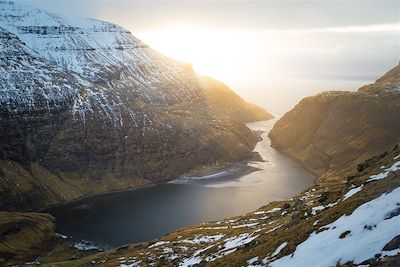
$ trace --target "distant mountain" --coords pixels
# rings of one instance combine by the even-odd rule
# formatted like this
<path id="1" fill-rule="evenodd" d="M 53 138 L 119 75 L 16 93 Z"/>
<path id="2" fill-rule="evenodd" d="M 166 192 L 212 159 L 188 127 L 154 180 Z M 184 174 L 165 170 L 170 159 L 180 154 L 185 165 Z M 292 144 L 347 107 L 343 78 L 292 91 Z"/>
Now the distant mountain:
<path id="1" fill-rule="evenodd" d="M 379 154 L 400 142 L 400 66 L 398 65 L 379 79 L 375 83 L 361 87 L 357 92 L 325 92 L 302 100 L 295 108 L 284 115 L 275 125 L 269 135 L 273 146 L 297 159 L 311 170 L 318 174 L 333 177 L 337 175 L 344 174 L 354 166 L 375 155 Z"/>
<path id="2" fill-rule="evenodd" d="M 139 187 L 175 178 L 187 172 L 205 165 L 222 164 L 243 159 L 249 155 L 258 139 L 242 122 L 272 118 L 270 114 L 258 107 L 247 103 L 225 86 L 223 91 L 219 83 L 209 83 L 210 79 L 196 74 L 188 64 L 177 62 L 158 53 L 136 38 L 127 30 L 111 23 L 86 18 L 66 17 L 9 1 L 0 1 L 0 203 L 0 209 L 33 209 L 95 193 Z"/>

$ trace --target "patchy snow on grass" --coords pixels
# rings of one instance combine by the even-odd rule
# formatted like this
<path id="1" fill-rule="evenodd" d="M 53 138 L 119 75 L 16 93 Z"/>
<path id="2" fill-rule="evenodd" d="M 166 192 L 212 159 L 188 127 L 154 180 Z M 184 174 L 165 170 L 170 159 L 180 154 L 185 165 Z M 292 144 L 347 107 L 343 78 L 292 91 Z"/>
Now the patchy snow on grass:
<path id="1" fill-rule="evenodd" d="M 220 240 L 223 236 L 224 238 L 224 234 L 215 234 L 217 235 L 207 236 L 202 236 L 196 237 L 193 239 L 188 239 L 180 240 L 177 242 L 184 243 L 197 244 L 213 242 Z"/>
<path id="2" fill-rule="evenodd" d="M 245 234 L 241 234 L 237 237 L 233 237 L 226 239 L 224 245 L 223 244 L 224 249 L 222 250 L 230 250 L 228 249 L 236 248 L 249 243 L 251 242 L 259 236 L 260 235 L 253 236 L 252 234 L 248 233 L 243 233 Z"/>
<path id="3" fill-rule="evenodd" d="M 202 261 L 202 258 L 200 257 L 191 257 L 186 259 L 178 266 L 183 267 L 187 267 L 192 266 L 198 264 Z"/>
<path id="4" fill-rule="evenodd" d="M 154 243 L 154 244 L 149 246 L 148 248 L 152 248 L 162 245 L 170 243 L 169 241 L 161 241 Z"/>
<path id="5" fill-rule="evenodd" d="M 172 248 L 166 247 L 164 249 L 163 247 L 163 252 L 164 254 L 169 253 L 173 253 L 174 251 Z"/>
<path id="6" fill-rule="evenodd" d="M 355 187 L 352 188 L 344 195 L 343 200 L 345 200 L 351 197 L 355 194 L 361 191 L 364 185 L 362 185 L 358 187 L 353 188 Z"/>
<path id="7" fill-rule="evenodd" d="M 316 215 L 318 211 L 320 211 L 326 208 L 324 207 L 326 206 L 321 205 L 320 206 L 312 207 L 311 215 L 312 213 L 312 215 Z"/>
<path id="8" fill-rule="evenodd" d="M 247 227 L 245 228 L 250 227 L 251 227 L 255 226 L 259 224 L 259 222 L 255 222 L 257 223 L 252 223 L 240 225 L 232 226 L 232 228 L 240 228 Z"/>
<path id="9" fill-rule="evenodd" d="M 255 212 L 252 214 L 258 215 L 268 213 L 272 213 L 278 211 L 282 210 L 280 209 L 282 208 L 273 208 L 273 209 L 265 211 L 261 211 Z"/>
<path id="10" fill-rule="evenodd" d="M 135 261 L 131 263 L 127 264 L 123 263 L 124 264 L 120 264 L 120 267 L 138 267 L 139 265 L 142 261 L 141 260 L 139 261 Z"/>
<path id="11" fill-rule="evenodd" d="M 337 205 L 339 201 L 335 201 L 337 202 L 333 202 L 328 204 L 324 206 L 325 205 L 315 206 L 317 207 L 312 207 L 312 209 L 311 213 L 313 216 L 317 214 L 317 212 L 321 211 L 325 209 L 330 208 Z"/>
<path id="12" fill-rule="evenodd" d="M 63 239 L 68 239 L 68 236 L 62 234 L 56 233 L 55 235 L 60 238 Z"/>
<path id="13" fill-rule="evenodd" d="M 388 218 L 387 216 L 388 212 L 399 209 L 400 187 L 391 192 L 383 194 L 377 198 L 363 204 L 354 210 L 352 214 L 343 216 L 330 224 L 325 226 L 328 229 L 319 233 L 314 232 L 303 242 L 299 244 L 293 254 L 278 259 L 272 262 L 269 266 L 276 267 L 283 266 L 287 267 L 296 266 L 316 266 L 315 263 L 319 266 L 335 266 L 338 262 L 342 264 L 349 262 L 359 264 L 366 260 L 372 258 L 377 254 L 382 253 L 383 248 L 391 239 L 400 234 L 400 219 L 399 215 Z M 367 225 L 373 225 L 374 228 L 368 229 Z M 347 235 L 343 236 L 344 233 L 350 231 Z"/>
<path id="14" fill-rule="evenodd" d="M 76 243 L 72 246 L 78 250 L 83 251 L 95 250 L 102 251 L 102 249 L 98 246 L 97 246 L 90 242 L 85 240 L 82 240 Z"/>
<path id="15" fill-rule="evenodd" d="M 270 233 L 282 227 L 283 225 L 284 224 L 280 225 L 279 225 L 265 232 L 266 233 Z"/>
<path id="16" fill-rule="evenodd" d="M 279 254 L 284 247 L 287 247 L 285 246 L 289 243 L 285 242 L 281 244 L 275 251 L 271 256 L 272 257 L 274 257 Z"/>
<path id="17" fill-rule="evenodd" d="M 267 212 L 265 211 L 259 211 L 257 212 L 252 213 L 256 215 L 264 214 Z"/>
<path id="18" fill-rule="evenodd" d="M 257 262 L 259 257 L 257 256 L 248 260 L 247 261 L 248 264 L 251 265 L 256 262 Z"/>
<path id="19" fill-rule="evenodd" d="M 369 182 L 383 179 L 385 178 L 392 172 L 398 171 L 400 168 L 400 161 L 396 161 L 398 162 L 394 162 L 391 167 L 387 168 L 382 172 L 378 174 L 370 176 L 370 178 L 366 181 Z"/>
<path id="20" fill-rule="evenodd" d="M 400 254 L 400 248 L 396 248 L 398 249 L 394 249 L 389 251 L 382 251 L 381 254 L 382 254 L 380 258 L 382 258 L 388 256 L 394 256 Z"/>
<path id="21" fill-rule="evenodd" d="M 201 229 L 210 230 L 217 230 L 226 229 L 229 227 L 227 226 L 222 226 L 218 227 L 206 227 Z"/>

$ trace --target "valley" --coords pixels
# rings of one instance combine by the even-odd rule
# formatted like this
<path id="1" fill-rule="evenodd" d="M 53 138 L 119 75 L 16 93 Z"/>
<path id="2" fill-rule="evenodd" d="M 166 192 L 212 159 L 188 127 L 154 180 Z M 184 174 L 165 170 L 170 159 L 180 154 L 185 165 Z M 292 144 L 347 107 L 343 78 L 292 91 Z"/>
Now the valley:
<path id="1" fill-rule="evenodd" d="M 133 267 L 164 266 L 197 267 L 212 266 L 284 267 L 288 266 L 355 267 L 400 266 L 400 65 L 396 65 L 373 83 L 364 85 L 356 91 L 329 91 L 306 97 L 281 117 L 276 118 L 261 107 L 247 102 L 224 83 L 195 72 L 191 64 L 172 59 L 156 51 L 133 35 L 129 30 L 111 22 L 95 19 L 58 14 L 16 2 L 0 0 L 0 266 L 88 267 L 93 266 Z M 337 27 L 321 30 L 306 30 L 295 35 L 343 33 Z M 347 27 L 345 33 L 364 34 L 368 28 Z M 256 34 L 287 34 L 293 31 L 261 31 Z M 336 77 L 326 67 L 325 77 Z M 392 27 L 374 28 L 392 32 Z"/>
<path id="2" fill-rule="evenodd" d="M 174 181 L 139 190 L 104 195 L 79 201 L 45 210 L 56 218 L 57 232 L 69 236 L 73 236 L 75 240 L 83 239 L 91 241 L 103 247 L 115 247 L 130 243 L 149 241 L 164 235 L 178 228 L 239 215 L 249 212 L 271 201 L 282 200 L 295 196 L 313 183 L 315 178 L 311 173 L 303 169 L 301 165 L 287 156 L 271 148 L 268 133 L 276 121 L 272 120 L 247 124 L 253 130 L 262 131 L 262 139 L 256 146 L 254 152 L 259 155 L 255 160 L 239 162 L 233 165 L 221 169 L 216 173 L 198 177 L 183 177 Z"/>

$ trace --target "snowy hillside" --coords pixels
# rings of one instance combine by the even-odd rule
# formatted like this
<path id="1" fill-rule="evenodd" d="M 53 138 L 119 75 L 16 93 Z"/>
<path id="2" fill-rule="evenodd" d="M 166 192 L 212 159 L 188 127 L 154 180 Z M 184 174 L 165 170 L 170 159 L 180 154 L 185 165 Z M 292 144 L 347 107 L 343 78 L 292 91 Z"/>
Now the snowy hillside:
<path id="1" fill-rule="evenodd" d="M 163 104 L 188 101 L 199 93 L 199 88 L 196 82 L 198 77 L 186 71 L 185 66 L 169 59 L 156 52 L 136 38 L 128 31 L 114 24 L 87 18 L 71 17 L 66 17 L 31 7 L 11 2 L 0 2 L 0 26 L 18 36 L 25 44 L 43 57 L 79 74 L 83 77 L 92 82 L 103 85 L 116 92 L 125 93 L 127 87 L 135 94 L 139 95 L 144 102 Z"/>
<path id="2" fill-rule="evenodd" d="M 48 109 L 54 106 L 60 107 L 65 102 L 72 106 L 78 95 L 78 90 L 81 85 L 76 77 L 67 73 L 61 68 L 56 65 L 49 63 L 24 45 L 16 36 L 0 27 L 0 89 L 1 93 L 0 97 L 3 108 L 11 112 L 17 110 L 31 110 L 36 108 L 42 106 Z"/>
<path id="3" fill-rule="evenodd" d="M 103 266 L 146 266 L 169 263 L 173 266 L 241 266 L 264 267 L 315 266 L 325 267 L 336 266 L 396 266 L 400 254 L 400 150 L 398 145 L 393 150 L 373 158 L 363 163 L 364 169 L 346 178 L 340 183 L 319 183 L 296 197 L 286 201 L 274 202 L 254 212 L 241 216 L 177 230 L 159 239 L 140 246 L 125 247 L 109 253 L 106 258 L 100 253 L 94 261 Z"/>
<path id="4" fill-rule="evenodd" d="M 151 49 L 126 30 L 114 24 L 87 18 L 67 17 L 8 1 L 0 1 L 0 174 L 5 176 L 4 182 L 0 182 L 0 209 L 33 209 L 94 193 L 140 187 L 178 177 L 186 172 L 208 165 L 227 163 L 247 158 L 257 141 L 257 136 L 244 126 L 245 121 L 269 119 L 270 115 L 262 109 L 246 102 L 220 82 L 208 83 L 209 78 L 199 76 L 187 65 L 168 58 Z"/>

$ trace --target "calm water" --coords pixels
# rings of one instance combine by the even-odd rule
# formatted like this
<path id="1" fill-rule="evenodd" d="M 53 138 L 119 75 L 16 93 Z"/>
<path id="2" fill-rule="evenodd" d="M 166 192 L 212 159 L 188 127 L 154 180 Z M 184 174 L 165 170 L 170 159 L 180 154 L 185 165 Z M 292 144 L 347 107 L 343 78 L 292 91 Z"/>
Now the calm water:
<path id="1" fill-rule="evenodd" d="M 59 233 L 70 235 L 76 238 L 84 239 L 111 246 L 117 246 L 128 243 L 147 241 L 163 235 L 175 229 L 190 225 L 246 213 L 256 209 L 271 201 L 285 199 L 293 196 L 304 190 L 314 182 L 314 176 L 296 162 L 270 147 L 270 141 L 266 135 L 275 121 L 267 121 L 248 124 L 251 129 L 263 131 L 263 140 L 257 144 L 255 149 L 265 161 L 244 162 L 212 175 L 180 180 L 165 184 L 161 184 L 153 187 L 126 192 L 110 194 L 86 199 L 73 203 L 53 208 L 47 211 L 55 216 Z"/>

